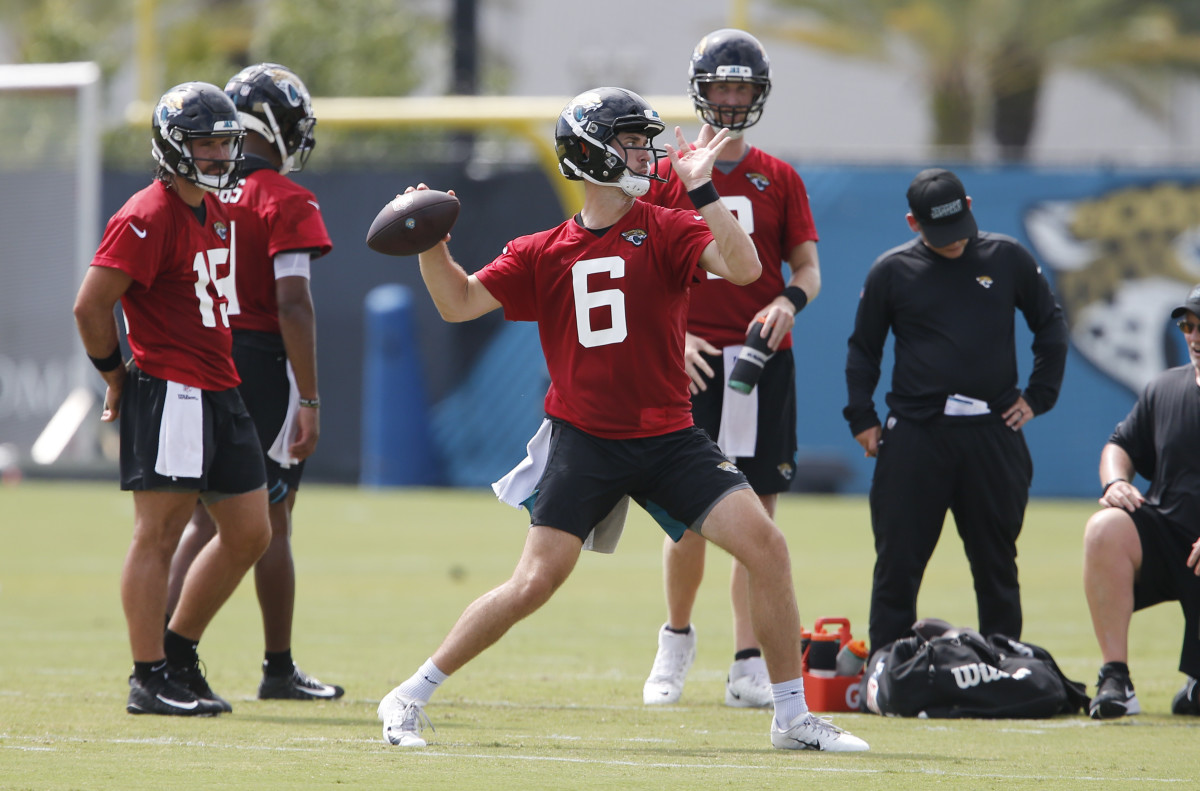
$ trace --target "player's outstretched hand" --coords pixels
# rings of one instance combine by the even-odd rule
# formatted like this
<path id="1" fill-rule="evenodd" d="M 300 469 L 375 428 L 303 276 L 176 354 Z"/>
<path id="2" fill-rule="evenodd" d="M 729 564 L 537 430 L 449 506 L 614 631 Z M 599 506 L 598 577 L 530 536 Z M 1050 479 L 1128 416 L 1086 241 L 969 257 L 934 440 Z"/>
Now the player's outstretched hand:
<path id="1" fill-rule="evenodd" d="M 729 130 L 724 128 L 713 134 L 711 126 L 705 123 L 696 145 L 689 144 L 683 136 L 681 129 L 678 125 L 675 129 L 677 145 L 664 144 L 673 168 L 687 191 L 689 191 L 711 180 L 712 168 L 720 151 L 728 140 Z"/>

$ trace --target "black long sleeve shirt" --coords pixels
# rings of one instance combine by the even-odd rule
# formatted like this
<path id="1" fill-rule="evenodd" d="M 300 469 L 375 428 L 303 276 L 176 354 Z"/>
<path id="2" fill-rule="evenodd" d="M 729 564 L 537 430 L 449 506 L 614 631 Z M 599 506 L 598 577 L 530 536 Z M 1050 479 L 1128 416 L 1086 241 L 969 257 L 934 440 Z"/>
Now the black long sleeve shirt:
<path id="1" fill-rule="evenodd" d="M 880 422 L 872 399 L 880 376 L 880 364 L 889 328 L 895 337 L 895 362 L 887 405 L 898 416 L 923 423 L 942 416 L 948 395 L 957 394 L 987 401 L 994 420 L 1022 394 L 1036 415 L 1044 413 L 1056 403 L 1063 377 L 1068 344 L 1066 320 L 1035 260 L 1013 237 L 981 231 L 956 260 L 934 254 L 919 238 L 883 254 L 869 270 L 861 296 L 846 361 L 848 403 L 843 412 L 854 436 Z M 1015 343 L 1014 310 L 1020 310 L 1033 334 L 1034 367 L 1023 395 L 1019 388 Z"/>

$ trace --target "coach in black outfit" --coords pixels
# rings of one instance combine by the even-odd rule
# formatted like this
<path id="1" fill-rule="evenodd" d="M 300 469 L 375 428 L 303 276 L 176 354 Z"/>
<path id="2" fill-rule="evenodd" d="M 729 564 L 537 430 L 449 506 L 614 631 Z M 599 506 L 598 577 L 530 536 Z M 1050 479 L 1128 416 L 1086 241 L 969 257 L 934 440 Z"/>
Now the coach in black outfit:
<path id="1" fill-rule="evenodd" d="M 1021 428 L 1056 404 L 1068 351 L 1065 318 L 1035 260 L 1014 238 L 978 230 L 964 186 L 951 171 L 930 168 L 919 173 L 909 186 L 907 224 L 919 237 L 882 255 L 870 268 L 861 296 L 846 363 L 848 402 L 843 414 L 867 456 L 878 458 L 869 498 L 876 553 L 868 633 L 873 651 L 906 634 L 916 619 L 916 601 L 924 572 L 938 540 L 948 508 L 953 514 L 974 578 L 980 631 L 1019 638 L 1023 625 L 1015 551 L 1032 477 L 1032 463 Z M 1020 309 L 1033 334 L 1034 367 L 1025 391 L 1019 389 L 1014 334 L 1014 309 Z M 895 358 L 886 425 L 881 425 L 873 403 L 888 328 L 895 335 Z"/>
<path id="2" fill-rule="evenodd" d="M 1164 371 L 1147 386 L 1130 412 L 1116 428 L 1101 452 L 1099 470 L 1102 487 L 1100 502 L 1104 507 L 1087 521 L 1084 544 L 1084 584 L 1094 629 L 1104 662 L 1088 712 L 1095 719 L 1108 719 L 1141 712 L 1128 669 L 1128 632 L 1133 611 L 1166 601 L 1179 601 L 1185 617 L 1179 668 L 1188 678 L 1171 703 L 1173 714 L 1200 715 L 1200 574 L 1200 289 L 1198 285 L 1172 314 L 1186 340 L 1190 363 Z M 1145 495 L 1131 483 L 1136 472 L 1151 482 Z"/>

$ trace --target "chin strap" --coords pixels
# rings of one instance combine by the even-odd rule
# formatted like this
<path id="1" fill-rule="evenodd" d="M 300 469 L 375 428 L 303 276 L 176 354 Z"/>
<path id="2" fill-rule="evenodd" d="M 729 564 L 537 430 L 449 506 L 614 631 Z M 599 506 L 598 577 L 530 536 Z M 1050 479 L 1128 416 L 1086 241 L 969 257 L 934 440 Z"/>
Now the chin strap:
<path id="1" fill-rule="evenodd" d="M 614 184 L 609 185 L 618 187 L 627 195 L 633 197 L 640 197 L 645 195 L 649 191 L 650 179 L 645 176 L 636 176 L 625 171 Z"/>

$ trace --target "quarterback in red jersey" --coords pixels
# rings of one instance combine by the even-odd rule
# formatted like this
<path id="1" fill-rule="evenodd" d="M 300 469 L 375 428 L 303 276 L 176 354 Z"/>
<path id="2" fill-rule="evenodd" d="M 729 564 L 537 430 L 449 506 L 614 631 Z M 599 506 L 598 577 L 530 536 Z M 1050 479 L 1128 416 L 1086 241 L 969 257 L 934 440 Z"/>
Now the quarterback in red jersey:
<path id="1" fill-rule="evenodd" d="M 721 201 L 711 181 L 712 164 L 729 138 L 725 129 L 692 148 L 676 129 L 677 147 L 665 146 L 674 174 L 688 190 L 691 210 L 666 209 L 635 201 L 648 190 L 660 152 L 652 141 L 665 127 L 655 111 L 637 93 L 610 87 L 584 92 L 567 104 L 556 124 L 556 147 L 563 176 L 585 182 L 582 211 L 555 229 L 512 241 L 496 260 L 471 276 L 453 260 L 445 242 L 420 255 L 421 275 L 440 314 L 448 321 L 468 321 L 500 307 L 508 320 L 537 321 L 551 382 L 545 402 L 547 420 L 530 445 L 530 458 L 511 473 L 508 487 L 526 490 L 515 496 L 530 508 L 531 528 L 512 578 L 471 603 L 432 656 L 408 679 L 385 696 L 378 707 L 386 742 L 403 747 L 424 747 L 425 704 L 444 681 L 544 604 L 571 573 L 583 548 L 603 542 L 599 533 L 631 498 L 647 509 L 674 540 L 691 529 L 722 547 L 746 564 L 755 611 L 754 624 L 777 695 L 770 740 L 777 749 L 867 750 L 866 743 L 807 712 L 801 675 L 798 619 L 786 541 L 749 488 L 744 476 L 691 421 L 682 345 L 691 285 L 708 271 L 739 285 L 755 281 L 761 269 L 751 238 Z"/>
<path id="2" fill-rule="evenodd" d="M 233 337 L 233 357 L 242 380 L 239 390 L 256 426 L 266 465 L 272 537 L 268 549 L 255 565 L 256 590 L 263 616 L 265 655 L 258 698 L 305 700 L 335 699 L 343 695 L 343 687 L 322 683 L 296 667 L 291 652 L 296 579 L 291 546 L 292 514 L 306 458 L 314 452 L 320 432 L 315 337 L 315 314 L 309 285 L 310 261 L 331 251 L 332 245 L 315 196 L 285 175 L 302 169 L 315 144 L 313 132 L 316 123 L 308 90 L 296 74 L 278 63 L 261 63 L 246 68 L 230 79 L 225 88 L 246 130 L 244 178 L 217 194 L 230 215 L 232 263 L 224 285 Z M 187 568 L 216 531 L 203 505 L 198 505 L 172 562 L 169 609 L 177 600 Z"/>
<path id="3" fill-rule="evenodd" d="M 686 339 L 685 366 L 690 379 L 693 418 L 743 472 L 768 513 L 774 518 L 778 494 L 789 489 L 795 472 L 797 448 L 795 374 L 791 333 L 796 315 L 821 289 L 816 234 L 804 182 L 790 165 L 746 143 L 744 131 L 759 120 L 771 87 L 769 59 L 758 40 L 741 30 L 723 29 L 706 35 L 694 49 L 689 69 L 689 92 L 701 119 L 712 128 L 729 129 L 730 138 L 711 174 L 721 199 L 753 239 L 764 272 L 758 280 L 743 287 L 710 274 L 693 288 Z M 668 619 L 658 633 L 658 652 L 643 690 L 644 704 L 676 703 L 696 653 L 696 635 L 690 619 L 704 571 L 705 542 L 690 534 L 663 547 Z M 725 704 L 737 707 L 766 707 L 772 704 L 772 689 L 751 622 L 745 567 L 734 558 L 731 582 L 735 651 L 726 684 Z M 768 336 L 769 355 L 755 389 L 746 395 L 725 385 L 750 329 Z M 677 178 L 654 184 L 645 199 L 660 206 L 687 208 L 686 186 Z M 790 270 L 786 282 L 783 264 Z"/>
<path id="4" fill-rule="evenodd" d="M 135 194 L 111 219 L 77 297 L 74 314 L 85 349 L 107 384 L 102 421 L 121 420 L 121 488 L 134 491 L 135 529 L 120 583 L 134 663 L 126 711 L 165 715 L 213 715 L 233 708 L 210 688 L 199 665 L 196 646 L 210 621 L 266 547 L 270 535 L 263 463 L 252 422 L 236 387 L 239 381 L 230 352 L 229 300 L 224 288 L 233 265 L 229 247 L 233 224 L 214 193 L 237 182 L 244 134 L 232 102 L 216 86 L 196 82 L 177 85 L 159 99 L 152 118 L 152 151 L 158 164 L 155 183 Z M 207 503 L 221 530 L 191 568 L 164 635 L 170 557 L 198 498 Z M 126 319 L 132 361 L 124 366 L 112 309 L 119 300 Z"/>

